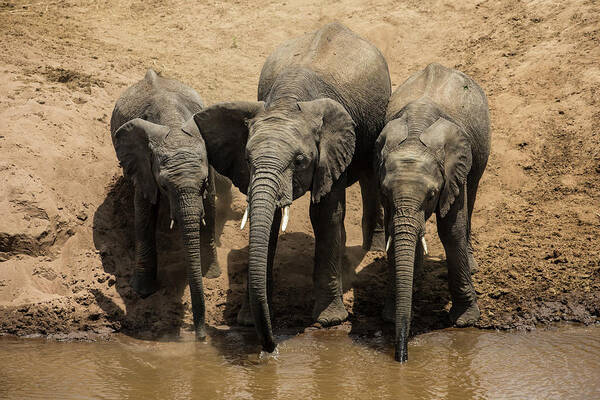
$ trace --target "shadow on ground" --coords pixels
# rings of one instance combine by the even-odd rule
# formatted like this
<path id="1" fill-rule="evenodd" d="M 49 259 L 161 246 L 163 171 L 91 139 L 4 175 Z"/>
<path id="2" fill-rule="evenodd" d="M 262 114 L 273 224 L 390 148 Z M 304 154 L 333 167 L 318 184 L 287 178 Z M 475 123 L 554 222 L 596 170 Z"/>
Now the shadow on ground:
<path id="1" fill-rule="evenodd" d="M 113 183 L 107 196 L 94 215 L 93 241 L 100 255 L 105 272 L 115 276 L 115 286 L 119 296 L 112 296 L 98 290 L 93 291 L 97 303 L 105 313 L 109 324 L 115 329 L 129 336 L 142 339 L 177 338 L 182 328 L 191 329 L 188 318 L 183 319 L 190 309 L 189 301 L 183 295 L 187 282 L 180 234 L 177 229 L 169 230 L 168 207 L 161 206 L 157 230 L 157 244 L 160 290 L 146 299 L 141 299 L 129 286 L 134 264 L 134 240 L 133 191 L 129 182 L 121 177 Z M 312 325 L 314 237 L 302 232 L 280 234 L 273 272 L 274 284 L 271 311 L 274 333 L 280 337 L 301 333 Z M 356 273 L 357 268 L 367 253 L 359 246 L 347 247 L 343 263 L 344 294 L 353 289 L 353 307 L 349 319 L 351 325 L 350 334 L 358 339 L 381 334 L 393 338 L 393 325 L 384 323 L 380 316 L 390 280 L 385 259 L 380 256 Z M 425 258 L 423 272 L 415 277 L 416 288 L 413 299 L 413 321 L 411 331 L 412 335 L 450 326 L 445 307 L 449 299 L 445 261 Z M 205 293 L 207 300 L 207 321 L 223 321 L 226 326 L 237 326 L 236 318 L 246 292 L 248 246 L 228 251 L 226 263 L 221 266 L 228 282 L 213 283 L 205 280 Z M 233 351 L 226 338 L 234 334 L 249 340 L 247 344 L 234 346 L 239 350 L 255 352 L 258 345 L 253 327 L 237 327 L 233 329 L 208 325 L 211 342 L 225 354 Z M 236 216 L 230 211 L 220 213 L 217 231 L 221 234 L 226 221 Z"/>
<path id="2" fill-rule="evenodd" d="M 106 272 L 115 276 L 115 285 L 121 299 L 114 299 L 97 290 L 93 291 L 96 301 L 106 314 L 114 329 L 133 337 L 142 338 L 171 337 L 177 336 L 184 324 L 184 315 L 192 308 L 188 300 L 181 299 L 187 284 L 186 266 L 181 233 L 176 225 L 173 230 L 169 229 L 169 212 L 167 199 L 161 197 L 156 236 L 158 263 L 158 279 L 160 283 L 159 291 L 145 299 L 140 298 L 132 289 L 129 283 L 135 263 L 133 189 L 131 182 L 120 176 L 111 186 L 107 196 L 94 215 L 93 238 L 95 247 L 100 254 L 103 267 Z M 231 195 L 218 203 L 216 229 L 218 242 L 226 222 L 233 215 L 230 209 Z"/>
<path id="3" fill-rule="evenodd" d="M 182 302 L 182 296 L 187 283 L 180 233 L 177 229 L 169 230 L 168 209 L 168 201 L 161 200 L 156 236 L 158 259 L 158 278 L 161 286 L 158 292 L 142 300 L 132 289 L 129 284 L 135 259 L 134 238 L 133 186 L 125 178 L 120 177 L 112 185 L 106 197 L 94 215 L 93 238 L 95 247 L 100 254 L 103 267 L 106 272 L 115 276 L 115 285 L 121 299 L 114 299 L 97 290 L 93 292 L 98 304 L 106 314 L 106 318 L 112 323 L 114 328 L 132 337 L 142 338 L 177 335 L 182 325 L 185 306 Z"/>
<path id="4" fill-rule="evenodd" d="M 381 317 L 385 298 L 392 291 L 393 278 L 388 269 L 386 257 L 378 257 L 371 263 L 363 268 L 356 276 L 354 282 L 354 309 L 349 319 L 352 325 L 350 333 L 353 338 L 363 344 L 371 345 L 375 348 L 379 348 L 376 342 L 362 340 L 365 338 L 382 336 L 392 344 L 395 335 L 394 324 L 385 322 Z M 445 308 L 450 299 L 447 280 L 447 269 L 445 261 L 425 257 L 422 271 L 415 272 L 412 308 L 411 336 L 452 326 Z"/>
<path id="5" fill-rule="evenodd" d="M 273 271 L 273 297 L 270 311 L 274 330 L 283 329 L 287 332 L 301 330 L 310 323 L 310 317 L 312 309 L 312 282 L 314 241 L 313 237 L 301 232 L 284 233 L 279 236 Z M 227 270 L 229 281 L 229 287 L 224 314 L 226 325 L 237 325 L 236 318 L 246 292 L 246 286 L 248 262 L 248 246 L 238 249 L 234 249 L 229 252 L 227 260 Z"/>

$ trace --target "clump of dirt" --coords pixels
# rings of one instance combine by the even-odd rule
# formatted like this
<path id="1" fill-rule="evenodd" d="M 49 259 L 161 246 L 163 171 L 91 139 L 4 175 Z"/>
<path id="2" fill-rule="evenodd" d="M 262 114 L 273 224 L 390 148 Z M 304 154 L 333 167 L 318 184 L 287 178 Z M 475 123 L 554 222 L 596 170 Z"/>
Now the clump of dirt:
<path id="1" fill-rule="evenodd" d="M 179 231 L 169 229 L 168 212 L 162 207 L 158 225 L 160 291 L 141 300 L 128 285 L 134 260 L 132 187 L 122 176 L 109 135 L 109 116 L 121 91 L 143 77 L 149 67 L 194 86 L 208 104 L 218 101 L 255 100 L 257 81 L 266 56 L 282 42 L 337 19 L 374 43 L 387 58 L 394 87 L 432 61 L 469 73 L 488 95 L 492 124 L 492 153 L 481 183 L 473 217 L 474 247 L 479 270 L 472 276 L 482 312 L 479 328 L 530 329 L 559 321 L 594 323 L 600 319 L 600 136 L 596 133 L 600 112 L 600 5 L 588 0 L 523 2 L 516 0 L 496 2 L 359 2 L 344 0 L 330 5 L 291 0 L 254 6 L 238 1 L 224 7 L 204 2 L 153 2 L 114 0 L 106 7 L 75 0 L 68 3 L 33 3 L 24 7 L 5 1 L 0 4 L 0 216 L 0 334 L 41 334 L 61 338 L 83 338 L 118 330 L 141 338 L 191 329 L 192 319 Z M 273 322 L 277 332 L 299 332 L 311 324 L 314 237 L 308 216 L 309 201 L 306 195 L 293 203 L 287 232 L 281 235 L 274 265 Z M 348 189 L 346 217 L 347 246 L 344 264 L 344 302 L 351 316 L 339 329 L 359 334 L 372 334 L 392 327 L 383 323 L 380 316 L 389 280 L 385 254 L 361 250 L 361 197 L 357 185 Z M 247 201 L 236 191 L 230 206 L 219 205 L 219 259 L 223 272 L 220 278 L 204 281 L 208 325 L 234 325 L 245 291 L 249 233 L 238 228 Z M 447 311 L 450 307 L 444 249 L 436 237 L 435 221 L 426 224 L 430 254 L 415 281 L 412 330 L 415 334 L 449 326 Z"/>
<path id="2" fill-rule="evenodd" d="M 14 164 L 0 163 L 0 177 L 5 183 L 2 194 L 0 194 L 0 209 L 4 217 L 3 223 L 0 227 L 0 261 L 5 261 L 17 255 L 40 256 L 54 256 L 58 253 L 52 250 L 53 246 L 63 244 L 68 238 L 74 234 L 63 212 L 57 208 L 51 196 L 42 182 L 21 169 L 16 168 Z"/>
<path id="3" fill-rule="evenodd" d="M 9 9 L 7 10 L 13 9 L 15 8 L 15 4 L 11 2 L 6 1 L 2 1 L 1 3 L 0 1 L 0 10 L 4 10 Z"/>
<path id="4" fill-rule="evenodd" d="M 104 87 L 104 81 L 92 77 L 91 75 L 59 67 L 58 68 L 47 66 L 43 73 L 50 82 L 64 83 L 69 89 L 76 90 L 81 90 L 91 95 L 91 86 Z"/>

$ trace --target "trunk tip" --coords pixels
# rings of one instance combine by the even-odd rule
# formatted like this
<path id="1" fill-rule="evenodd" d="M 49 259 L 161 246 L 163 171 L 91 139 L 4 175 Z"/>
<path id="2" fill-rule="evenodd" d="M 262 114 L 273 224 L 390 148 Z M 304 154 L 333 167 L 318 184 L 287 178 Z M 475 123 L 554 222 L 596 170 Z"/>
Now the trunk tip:
<path id="1" fill-rule="evenodd" d="M 274 350 L 272 352 L 268 352 L 263 350 L 259 355 L 259 359 L 277 358 L 278 354 L 279 356 L 279 351 L 277 345 Z"/>
<path id="2" fill-rule="evenodd" d="M 397 343 L 396 342 L 395 351 L 395 360 L 398 362 L 402 363 L 406 363 L 408 360 L 408 353 L 407 344 L 405 340 L 403 340 Z"/>
<path id="3" fill-rule="evenodd" d="M 276 350 L 277 346 L 275 342 L 274 341 L 269 339 L 263 344 L 262 349 L 263 351 L 268 353 L 272 353 Z"/>

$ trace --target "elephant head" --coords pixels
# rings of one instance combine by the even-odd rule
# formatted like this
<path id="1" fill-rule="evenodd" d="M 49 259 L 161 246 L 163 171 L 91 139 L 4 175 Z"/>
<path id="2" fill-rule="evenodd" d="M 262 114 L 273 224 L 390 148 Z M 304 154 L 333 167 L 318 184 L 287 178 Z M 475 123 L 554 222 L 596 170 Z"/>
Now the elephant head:
<path id="1" fill-rule="evenodd" d="M 230 178 L 241 191 L 248 195 L 250 226 L 248 284 L 250 305 L 256 328 L 264 350 L 270 352 L 275 349 L 267 300 L 266 271 L 269 238 L 274 214 L 277 209 L 284 208 L 283 229 L 287 223 L 287 208 L 294 200 L 310 190 L 313 202 L 317 202 L 331 190 L 332 186 L 351 162 L 354 152 L 355 143 L 354 122 L 342 105 L 331 99 L 323 98 L 304 102 L 291 101 L 283 105 L 266 108 L 263 102 L 237 102 L 216 104 L 195 114 L 194 118 L 205 141 L 210 162 L 218 172 Z"/>
<path id="2" fill-rule="evenodd" d="M 182 228 L 193 305 L 203 304 L 200 251 L 200 225 L 203 221 L 204 211 L 202 197 L 207 186 L 209 172 L 206 151 L 203 140 L 194 121 L 190 119 L 179 128 L 172 128 L 137 118 L 125 123 L 114 132 L 112 137 L 117 156 L 127 176 L 131 177 L 136 188 L 152 205 L 157 203 L 160 191 L 169 198 L 171 217 L 171 228 L 175 220 Z M 203 323 L 197 326 L 197 335 L 203 336 Z M 194 307 L 194 321 L 201 317 L 196 315 L 196 307 Z"/>
<path id="3" fill-rule="evenodd" d="M 471 151 L 470 146 L 461 128 L 449 120 L 441 117 L 424 129 L 422 124 L 408 123 L 406 115 L 393 120 L 387 124 L 376 142 L 375 159 L 386 217 L 386 231 L 388 236 L 389 254 L 395 270 L 395 359 L 401 362 L 407 361 L 407 342 L 411 319 L 412 291 L 415 256 L 418 244 L 425 233 L 425 222 L 434 211 L 440 219 L 446 216 L 464 184 L 471 166 Z"/>

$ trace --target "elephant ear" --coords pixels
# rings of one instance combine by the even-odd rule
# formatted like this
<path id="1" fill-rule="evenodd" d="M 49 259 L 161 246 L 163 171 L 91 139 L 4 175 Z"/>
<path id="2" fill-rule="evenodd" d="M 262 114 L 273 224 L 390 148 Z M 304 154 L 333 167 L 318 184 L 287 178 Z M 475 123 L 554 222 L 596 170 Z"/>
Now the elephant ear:
<path id="1" fill-rule="evenodd" d="M 226 102 L 210 106 L 195 114 L 193 118 L 205 142 L 208 156 L 208 160 L 218 173 L 229 178 L 242 193 L 247 194 L 249 179 L 249 172 L 246 160 L 246 145 L 248 138 L 248 131 L 247 120 L 252 119 L 264 109 L 264 102 Z"/>
<path id="2" fill-rule="evenodd" d="M 393 119 L 387 123 L 375 142 L 374 157 L 374 171 L 380 171 L 384 165 L 385 161 L 390 154 L 408 138 L 408 126 L 405 119 Z"/>
<path id="3" fill-rule="evenodd" d="M 157 201 L 158 188 L 152 172 L 152 146 L 162 142 L 169 132 L 169 128 L 165 126 L 157 124 L 138 118 L 127 122 L 117 129 L 112 135 L 117 157 L 126 175 L 132 179 L 135 187 L 141 190 L 144 198 L 148 199 L 155 205 Z"/>
<path id="4" fill-rule="evenodd" d="M 202 144 L 204 142 L 203 138 L 200 133 L 199 129 L 193 117 L 189 119 L 182 125 L 181 130 L 187 135 L 192 137 L 197 138 L 202 141 Z"/>
<path id="5" fill-rule="evenodd" d="M 330 192 L 333 184 L 347 168 L 352 160 L 354 154 L 356 138 L 354 129 L 355 123 L 349 114 L 339 102 L 326 98 L 305 102 L 298 102 L 299 109 L 311 117 L 317 126 L 317 136 L 319 155 L 315 173 L 313 177 L 312 188 L 312 202 L 317 203 L 324 196 Z"/>
<path id="6" fill-rule="evenodd" d="M 439 159 L 443 163 L 445 183 L 440 194 L 438 206 L 438 211 L 441 217 L 445 217 L 465 183 L 472 164 L 472 157 L 471 148 L 464 132 L 458 125 L 444 118 L 440 118 L 419 136 L 422 143 L 435 152 Z"/>

